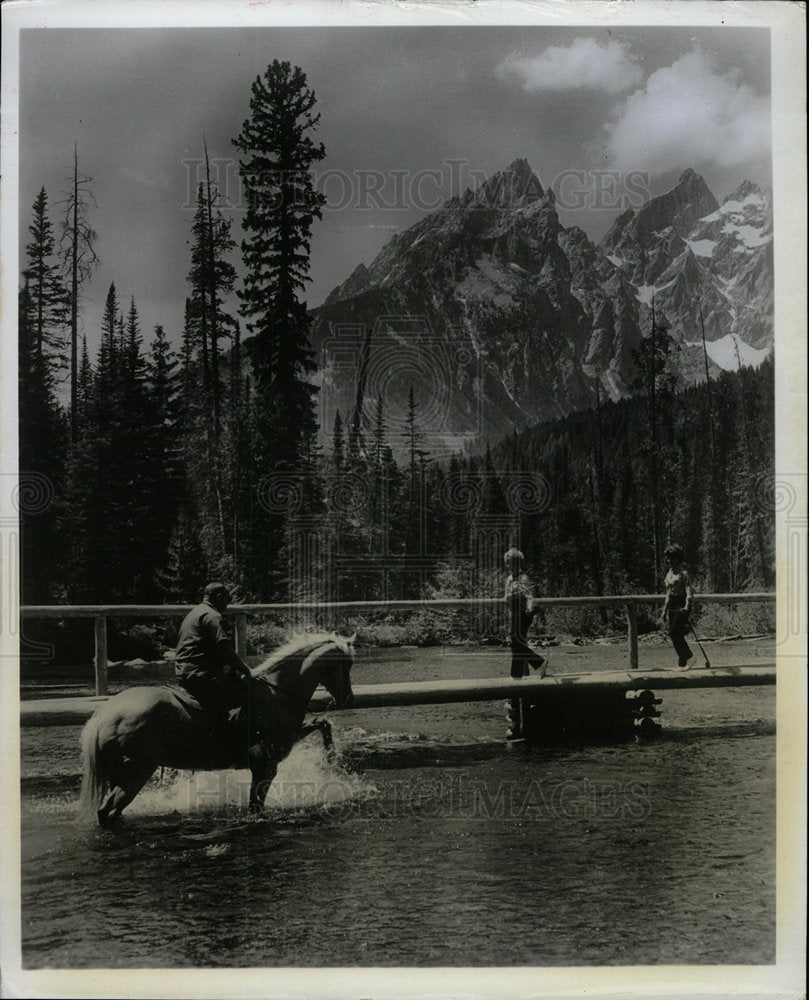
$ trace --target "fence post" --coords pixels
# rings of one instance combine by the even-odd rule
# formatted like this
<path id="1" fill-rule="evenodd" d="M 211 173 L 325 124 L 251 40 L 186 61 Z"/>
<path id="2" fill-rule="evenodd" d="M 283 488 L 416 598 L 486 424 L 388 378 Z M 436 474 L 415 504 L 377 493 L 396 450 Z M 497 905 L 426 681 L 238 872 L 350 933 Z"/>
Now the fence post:
<path id="1" fill-rule="evenodd" d="M 235 647 L 237 655 L 243 659 L 245 658 L 247 647 L 247 616 L 244 614 L 235 614 Z"/>
<path id="2" fill-rule="evenodd" d="M 635 603 L 631 602 L 626 605 L 627 612 L 628 632 L 629 670 L 637 670 L 639 665 L 638 656 L 638 637 L 637 614 L 637 607 Z"/>
<path id="3" fill-rule="evenodd" d="M 95 617 L 95 681 L 96 695 L 107 695 L 107 690 L 107 619 L 103 616 Z"/>

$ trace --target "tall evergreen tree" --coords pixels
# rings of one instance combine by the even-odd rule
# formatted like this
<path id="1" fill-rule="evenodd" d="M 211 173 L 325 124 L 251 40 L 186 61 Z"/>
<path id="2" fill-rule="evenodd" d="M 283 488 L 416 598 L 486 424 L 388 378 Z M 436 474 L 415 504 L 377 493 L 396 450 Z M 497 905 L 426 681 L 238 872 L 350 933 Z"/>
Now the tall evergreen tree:
<path id="1" fill-rule="evenodd" d="M 68 297 L 62 278 L 58 259 L 55 255 L 56 247 L 48 211 L 47 192 L 42 187 L 35 201 L 32 210 L 32 221 L 29 227 L 31 241 L 26 248 L 26 268 L 24 272 L 28 291 L 28 323 L 36 356 L 53 367 L 61 368 L 67 365 L 65 328 L 68 316 Z"/>
<path id="2" fill-rule="evenodd" d="M 301 295 L 308 281 L 310 238 L 313 221 L 320 217 L 325 198 L 315 188 L 310 168 L 325 156 L 324 147 L 310 138 L 320 119 L 314 111 L 316 100 L 301 69 L 276 60 L 253 82 L 249 116 L 233 143 L 241 155 L 239 165 L 247 207 L 242 224 L 246 237 L 241 244 L 244 266 L 243 287 L 237 292 L 250 337 L 244 341 L 256 384 L 253 405 L 255 435 L 251 476 L 255 488 L 277 473 L 311 472 L 315 458 L 317 426 L 314 403 L 317 387 L 310 382 L 315 366 L 309 342 L 310 319 Z M 283 595 L 285 584 L 286 536 L 284 516 L 261 517 L 258 505 L 250 527 L 252 564 L 247 570 L 254 589 L 266 597 Z M 313 494 L 306 500 L 317 505 L 320 499 Z"/>
<path id="3" fill-rule="evenodd" d="M 316 98 L 300 68 L 276 60 L 253 82 L 249 116 L 233 143 L 242 155 L 240 167 L 247 207 L 242 225 L 248 236 L 241 244 L 245 268 L 243 288 L 239 292 L 241 309 L 252 337 L 245 342 L 264 403 L 272 462 L 275 466 L 294 467 L 307 439 L 314 436 L 316 428 L 313 400 L 316 390 L 307 377 L 316 369 L 308 340 L 310 322 L 305 303 L 299 296 L 308 281 L 310 238 L 313 221 L 320 218 L 325 197 L 315 189 L 310 167 L 325 157 L 324 147 L 310 138 L 321 117 L 314 110 Z"/>
<path id="4" fill-rule="evenodd" d="M 81 359 L 78 372 L 76 409 L 77 427 L 85 414 L 92 399 L 93 383 L 93 374 L 88 352 L 86 334 L 82 339 Z"/>
<path id="5" fill-rule="evenodd" d="M 230 235 L 230 222 L 218 208 L 219 192 L 209 181 L 207 146 L 205 150 L 206 183 L 198 186 L 197 203 L 192 229 L 191 269 L 188 276 L 191 286 L 191 315 L 194 322 L 192 334 L 203 374 L 202 383 L 214 446 L 218 445 L 221 431 L 221 416 L 223 388 L 220 367 L 222 337 L 231 338 L 235 325 L 234 319 L 223 309 L 223 303 L 232 290 L 235 282 L 235 269 L 227 257 L 236 246 Z"/>
<path id="6" fill-rule="evenodd" d="M 119 306 L 114 281 L 108 290 L 101 322 L 101 338 L 99 349 L 97 375 L 102 381 L 110 378 L 117 367 L 117 331 L 119 319 Z"/>
<path id="7" fill-rule="evenodd" d="M 140 322 L 134 298 L 132 296 L 126 320 L 126 337 L 124 345 L 124 365 L 130 381 L 141 383 L 145 375 L 146 365 L 142 353 L 143 342 L 140 329 Z"/>

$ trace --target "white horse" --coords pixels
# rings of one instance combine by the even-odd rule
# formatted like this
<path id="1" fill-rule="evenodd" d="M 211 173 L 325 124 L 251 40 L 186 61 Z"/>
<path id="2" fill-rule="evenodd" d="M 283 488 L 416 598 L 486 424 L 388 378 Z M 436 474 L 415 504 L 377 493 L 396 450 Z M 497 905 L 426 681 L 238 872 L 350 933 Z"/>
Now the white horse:
<path id="1" fill-rule="evenodd" d="M 82 732 L 83 779 L 80 802 L 84 813 L 95 812 L 102 826 L 115 822 L 159 766 L 189 770 L 215 770 L 250 767 L 252 777 L 249 803 L 251 811 L 260 811 L 280 761 L 286 757 L 298 739 L 319 728 L 327 748 L 331 747 L 330 728 L 324 720 L 303 727 L 303 720 L 315 688 L 321 683 L 332 696 L 336 707 L 348 706 L 352 697 L 350 672 L 353 661 L 353 640 L 330 634 L 301 635 L 274 652 L 266 662 L 253 670 L 249 690 L 250 728 L 261 732 L 268 755 L 255 758 L 247 753 L 247 734 L 237 735 L 224 719 L 206 711 L 182 689 L 170 687 L 134 687 L 117 694 L 96 711 Z"/>

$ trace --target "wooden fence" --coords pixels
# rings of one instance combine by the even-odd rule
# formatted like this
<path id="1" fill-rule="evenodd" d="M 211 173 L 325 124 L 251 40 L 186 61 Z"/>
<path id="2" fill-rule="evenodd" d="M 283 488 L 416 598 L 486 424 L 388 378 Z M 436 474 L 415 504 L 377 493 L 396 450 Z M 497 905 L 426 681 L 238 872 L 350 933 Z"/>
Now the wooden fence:
<path id="1" fill-rule="evenodd" d="M 236 650 L 242 658 L 246 655 L 248 618 L 263 615 L 307 612 L 314 620 L 319 617 L 333 620 L 339 616 L 377 610 L 402 611 L 467 609 L 478 610 L 487 607 L 505 607 L 504 598 L 458 599 L 339 602 L 315 604 L 290 603 L 282 604 L 244 604 L 231 606 L 226 613 L 234 619 Z M 110 618 L 139 618 L 153 620 L 183 617 L 193 605 L 94 605 L 72 606 L 33 605 L 21 607 L 21 618 L 26 619 L 93 619 L 95 623 L 95 683 L 97 695 L 107 695 L 107 623 Z M 626 609 L 627 627 L 628 666 L 630 670 L 638 670 L 638 606 L 643 605 L 662 605 L 660 594 L 603 596 L 540 598 L 534 600 L 534 606 L 543 608 L 564 607 L 622 607 Z M 697 599 L 700 604 L 721 603 L 751 603 L 774 602 L 777 596 L 772 592 L 726 594 L 700 594 Z"/>

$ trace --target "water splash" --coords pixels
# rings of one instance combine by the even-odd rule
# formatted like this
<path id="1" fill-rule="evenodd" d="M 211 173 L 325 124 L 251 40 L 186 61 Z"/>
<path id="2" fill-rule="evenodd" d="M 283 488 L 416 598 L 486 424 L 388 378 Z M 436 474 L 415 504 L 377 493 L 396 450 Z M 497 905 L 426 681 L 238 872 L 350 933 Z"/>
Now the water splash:
<path id="1" fill-rule="evenodd" d="M 207 814 L 235 817 L 244 820 L 247 814 L 251 776 L 248 770 L 202 772 L 167 771 L 151 780 L 127 809 L 127 815 L 156 815 L 169 813 L 194 815 Z M 377 790 L 373 783 L 340 767 L 338 763 L 327 763 L 319 746 L 305 743 L 295 747 L 290 755 L 280 765 L 265 802 L 266 809 L 284 811 L 308 809 L 374 797 Z"/>

